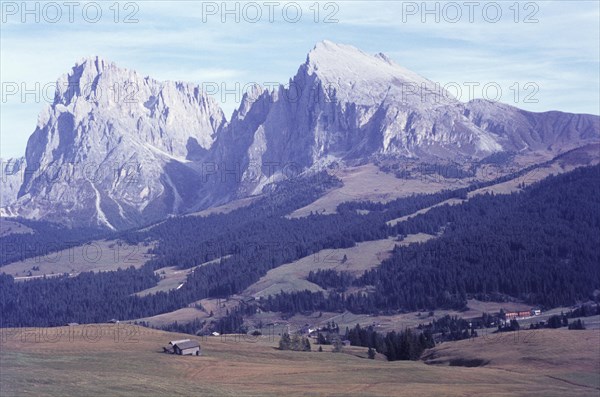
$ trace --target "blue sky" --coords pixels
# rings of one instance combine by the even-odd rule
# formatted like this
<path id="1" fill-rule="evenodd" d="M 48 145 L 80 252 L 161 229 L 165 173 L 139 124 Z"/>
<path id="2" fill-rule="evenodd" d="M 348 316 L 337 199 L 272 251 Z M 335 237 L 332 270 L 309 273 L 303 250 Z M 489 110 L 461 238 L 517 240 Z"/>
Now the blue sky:
<path id="1" fill-rule="evenodd" d="M 424 10 L 421 2 L 312 1 L 266 5 L 266 1 L 226 3 L 231 13 L 225 15 L 222 2 L 160 1 L 114 2 L 82 2 L 73 8 L 71 23 L 68 9 L 58 0 L 59 9 L 44 2 L 28 2 L 30 13 L 25 13 L 20 2 L 2 1 L 0 78 L 2 82 L 0 156 L 5 158 L 24 154 L 27 139 L 35 127 L 38 113 L 48 103 L 43 97 L 7 95 L 5 87 L 12 84 L 32 89 L 38 81 L 41 86 L 54 81 L 82 58 L 97 55 L 160 80 L 179 80 L 199 83 L 212 82 L 228 88 L 252 82 L 262 84 L 276 82 L 285 84 L 295 73 L 315 43 L 324 39 L 353 45 L 369 53 L 383 52 L 399 64 L 443 85 L 453 82 L 463 87 L 460 100 L 470 99 L 466 83 L 479 83 L 473 95 L 481 98 L 483 85 L 492 83 L 502 88 L 501 101 L 532 111 L 561 110 L 571 112 L 598 114 L 600 105 L 600 10 L 598 1 L 550 1 L 498 2 L 480 1 L 470 8 L 463 2 L 429 2 Z M 234 96 L 228 96 L 222 105 L 228 118 L 238 104 Z M 132 23 L 124 23 L 125 16 L 132 14 Z M 96 18 L 98 7 L 103 13 Z M 273 10 L 273 22 L 268 14 Z"/>

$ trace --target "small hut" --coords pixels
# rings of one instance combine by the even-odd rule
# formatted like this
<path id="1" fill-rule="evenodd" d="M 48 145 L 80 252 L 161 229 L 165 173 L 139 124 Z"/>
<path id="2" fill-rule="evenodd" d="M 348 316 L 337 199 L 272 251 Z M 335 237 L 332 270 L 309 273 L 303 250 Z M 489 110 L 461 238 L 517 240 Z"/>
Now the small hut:
<path id="1" fill-rule="evenodd" d="M 166 353 L 182 355 L 194 355 L 198 356 L 201 355 L 201 350 L 200 345 L 197 341 L 193 341 L 189 339 L 182 340 L 171 341 L 168 346 L 163 347 L 163 351 Z"/>

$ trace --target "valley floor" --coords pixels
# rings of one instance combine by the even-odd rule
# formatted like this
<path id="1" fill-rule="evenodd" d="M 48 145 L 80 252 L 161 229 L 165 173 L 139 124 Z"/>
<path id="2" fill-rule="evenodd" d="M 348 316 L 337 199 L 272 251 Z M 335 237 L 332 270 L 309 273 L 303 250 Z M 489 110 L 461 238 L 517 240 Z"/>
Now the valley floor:
<path id="1" fill-rule="evenodd" d="M 374 360 L 365 359 L 365 348 L 345 348 L 345 353 L 332 353 L 329 346 L 324 347 L 325 352 L 317 352 L 314 344 L 312 352 L 277 351 L 277 334 L 255 338 L 229 336 L 200 338 L 204 356 L 177 356 L 161 353 L 161 347 L 171 340 L 191 337 L 124 324 L 80 326 L 14 330 L 3 329 L 0 359 L 0 395 L 5 396 L 193 396 L 282 396 L 468 396 L 472 395 L 505 396 L 596 396 L 600 393 L 599 368 L 600 338 L 597 330 L 581 331 L 553 330 L 525 331 L 500 343 L 482 338 L 471 341 L 445 343 L 426 353 L 427 357 L 440 365 L 429 365 L 423 362 L 387 362 L 381 356 Z M 482 367 L 450 366 L 461 362 L 480 363 L 471 359 L 478 359 L 488 363 Z"/>

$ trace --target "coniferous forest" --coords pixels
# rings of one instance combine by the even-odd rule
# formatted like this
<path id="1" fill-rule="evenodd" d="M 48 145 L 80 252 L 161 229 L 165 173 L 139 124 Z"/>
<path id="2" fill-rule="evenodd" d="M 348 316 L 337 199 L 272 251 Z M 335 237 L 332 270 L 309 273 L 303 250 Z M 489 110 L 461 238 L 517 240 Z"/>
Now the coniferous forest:
<path id="1" fill-rule="evenodd" d="M 403 330 L 398 332 L 392 331 L 384 335 L 375 331 L 370 327 L 363 328 L 358 324 L 354 327 L 346 332 L 346 338 L 350 341 L 352 346 L 358 346 L 369 347 L 379 353 L 386 355 L 388 361 L 405 360 L 418 360 L 424 350 L 435 346 L 432 334 L 427 330 L 423 332 L 415 332 L 410 329 Z"/>
<path id="2" fill-rule="evenodd" d="M 468 296 L 484 300 L 492 300 L 508 296 L 518 298 L 530 303 L 552 307 L 590 299 L 594 290 L 600 287 L 600 252 L 595 248 L 600 242 L 600 186 L 597 166 L 549 179 L 518 194 L 490 196 L 477 196 L 460 206 L 434 208 L 425 215 L 399 225 L 399 234 L 423 231 L 434 225 L 445 226 L 443 235 L 426 243 L 395 248 L 391 258 L 352 282 L 358 286 L 375 286 L 374 293 L 345 295 L 337 293 L 328 294 L 304 292 L 285 293 L 263 300 L 267 309 L 290 312 L 347 309 L 354 312 L 371 313 L 401 310 L 419 310 L 439 308 L 462 309 Z M 330 271 L 313 274 L 328 275 L 327 280 L 341 280 L 329 286 L 343 288 L 349 283 L 340 275 L 332 276 Z"/>
<path id="3" fill-rule="evenodd" d="M 320 310 L 347 310 L 363 313 L 382 313 L 441 308 L 463 308 L 469 296 L 484 300 L 502 299 L 507 296 L 550 307 L 589 299 L 600 286 L 600 254 L 597 249 L 600 238 L 600 166 L 593 166 L 547 179 L 512 195 L 477 195 L 461 205 L 441 206 L 394 226 L 385 223 L 450 198 L 463 198 L 476 187 L 397 199 L 386 204 L 363 202 L 341 204 L 336 214 L 291 219 L 284 216 L 312 202 L 327 190 L 339 185 L 339 181 L 322 173 L 309 178 L 289 180 L 249 206 L 224 214 L 173 218 L 144 231 L 131 231 L 112 236 L 132 243 L 157 242 L 153 258 L 141 268 L 110 272 L 16 282 L 8 274 L 0 277 L 0 313 L 2 326 L 36 326 L 61 325 L 67 322 L 101 322 L 112 318 L 132 319 L 171 311 L 207 297 L 221 297 L 241 292 L 271 269 L 327 248 L 350 247 L 359 242 L 423 232 L 439 236 L 426 243 L 395 248 L 391 258 L 359 277 L 315 270 L 310 278 L 327 289 L 328 293 L 286 292 L 258 301 L 263 309 L 290 313 Z M 158 279 L 153 271 L 166 266 L 190 268 L 218 258 L 218 262 L 196 268 L 180 289 L 139 297 L 132 294 L 157 284 Z M 369 292 L 346 293 L 350 285 Z"/>

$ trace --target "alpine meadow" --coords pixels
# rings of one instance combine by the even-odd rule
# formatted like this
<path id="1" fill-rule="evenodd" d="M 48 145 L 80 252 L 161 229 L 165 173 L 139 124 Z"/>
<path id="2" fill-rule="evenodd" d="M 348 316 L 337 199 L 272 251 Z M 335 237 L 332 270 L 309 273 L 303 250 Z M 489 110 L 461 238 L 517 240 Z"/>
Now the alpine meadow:
<path id="1" fill-rule="evenodd" d="M 1 0 L 0 37 L 0 171 L 0 396 L 532 396 L 597 396 L 600 391 L 600 29 L 600 4 L 592 1 L 325 1 L 303 2 L 205 1 L 21 2 Z"/>

